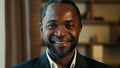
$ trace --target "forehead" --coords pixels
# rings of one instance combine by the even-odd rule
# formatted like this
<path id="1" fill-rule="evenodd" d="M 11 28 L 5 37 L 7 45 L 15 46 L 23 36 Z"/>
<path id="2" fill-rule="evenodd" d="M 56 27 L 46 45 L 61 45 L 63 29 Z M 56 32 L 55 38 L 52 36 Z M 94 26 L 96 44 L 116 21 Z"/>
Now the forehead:
<path id="1" fill-rule="evenodd" d="M 63 3 L 54 3 L 50 4 L 47 8 L 46 13 L 47 15 L 51 14 L 49 15 L 53 14 L 51 15 L 56 14 L 64 14 L 66 12 L 71 12 L 72 14 L 76 14 L 74 8 L 71 4 Z"/>

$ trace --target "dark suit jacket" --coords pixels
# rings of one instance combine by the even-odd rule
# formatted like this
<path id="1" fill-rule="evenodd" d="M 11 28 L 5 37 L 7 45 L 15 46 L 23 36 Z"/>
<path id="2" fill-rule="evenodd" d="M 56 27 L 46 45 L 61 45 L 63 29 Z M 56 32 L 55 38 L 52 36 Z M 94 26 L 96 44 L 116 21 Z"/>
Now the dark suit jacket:
<path id="1" fill-rule="evenodd" d="M 50 68 L 50 66 L 49 62 L 45 53 L 44 54 L 38 57 L 31 60 L 17 65 L 12 68 Z M 81 55 L 78 53 L 77 52 L 76 63 L 75 68 L 111 68 L 106 65 L 102 63 L 98 62 L 94 60 Z"/>

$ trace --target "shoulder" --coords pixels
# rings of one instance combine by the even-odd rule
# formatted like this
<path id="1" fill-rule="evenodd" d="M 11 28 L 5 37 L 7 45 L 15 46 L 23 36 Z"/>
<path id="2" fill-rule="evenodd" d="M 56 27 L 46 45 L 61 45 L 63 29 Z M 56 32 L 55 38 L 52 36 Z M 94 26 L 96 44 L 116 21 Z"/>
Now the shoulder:
<path id="1" fill-rule="evenodd" d="M 97 61 L 93 59 L 89 58 L 85 56 L 83 56 L 79 54 L 79 56 L 82 56 L 84 60 L 85 60 L 87 64 L 87 68 L 111 68 L 111 67 L 103 63 Z"/>
<path id="2" fill-rule="evenodd" d="M 23 62 L 14 66 L 13 68 L 33 68 L 33 67 L 36 63 L 37 60 L 38 62 L 38 57 L 35 58 L 25 62 Z"/>
<path id="3" fill-rule="evenodd" d="M 28 61 L 24 62 L 21 63 L 16 65 L 13 67 L 11 68 L 33 68 L 37 67 L 41 64 L 44 59 L 44 56 L 42 55 L 40 56 L 39 56 Z"/>
<path id="4" fill-rule="evenodd" d="M 88 66 L 95 68 L 112 68 L 110 67 L 109 66 L 105 64 L 92 59 L 87 57 L 85 57 L 86 62 L 87 60 Z"/>

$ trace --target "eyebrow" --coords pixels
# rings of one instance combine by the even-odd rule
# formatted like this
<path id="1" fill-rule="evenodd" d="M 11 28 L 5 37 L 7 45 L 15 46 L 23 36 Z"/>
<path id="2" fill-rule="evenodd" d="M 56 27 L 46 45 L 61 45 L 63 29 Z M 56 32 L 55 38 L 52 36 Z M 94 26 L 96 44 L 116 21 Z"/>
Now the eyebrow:
<path id="1" fill-rule="evenodd" d="M 54 23 L 58 21 L 55 20 L 50 20 L 46 23 Z M 74 22 L 74 20 L 67 20 L 64 22 L 69 23 Z"/>
<path id="2" fill-rule="evenodd" d="M 52 23 L 58 22 L 55 20 L 50 20 L 46 23 L 54 22 Z"/>
<path id="3" fill-rule="evenodd" d="M 64 21 L 67 23 L 74 22 L 74 20 L 66 20 L 68 21 Z"/>

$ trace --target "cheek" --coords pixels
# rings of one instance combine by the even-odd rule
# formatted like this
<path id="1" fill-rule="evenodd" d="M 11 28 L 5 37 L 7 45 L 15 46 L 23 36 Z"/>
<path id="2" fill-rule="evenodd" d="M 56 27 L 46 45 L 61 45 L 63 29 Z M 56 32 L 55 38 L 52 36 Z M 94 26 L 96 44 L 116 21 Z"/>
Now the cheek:
<path id="1" fill-rule="evenodd" d="M 43 37 L 45 41 L 49 36 L 49 31 L 44 28 L 43 29 Z"/>
<path id="2" fill-rule="evenodd" d="M 43 34 L 45 39 L 49 39 L 52 35 L 53 37 L 54 31 L 53 30 L 49 30 L 45 29 Z"/>
<path id="3" fill-rule="evenodd" d="M 74 29 L 76 30 L 72 30 L 71 32 L 74 37 L 77 38 L 79 37 L 80 30 L 78 29 Z"/>

